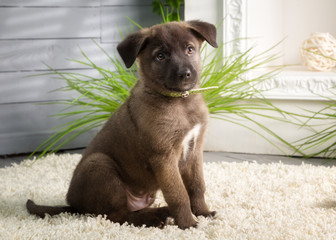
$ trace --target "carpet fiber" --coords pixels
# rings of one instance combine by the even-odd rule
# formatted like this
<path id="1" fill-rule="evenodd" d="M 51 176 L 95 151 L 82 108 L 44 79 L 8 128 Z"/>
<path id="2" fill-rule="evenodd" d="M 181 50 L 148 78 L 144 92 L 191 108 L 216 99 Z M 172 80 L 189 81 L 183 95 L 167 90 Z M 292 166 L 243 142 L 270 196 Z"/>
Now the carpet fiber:
<path id="1" fill-rule="evenodd" d="M 81 155 L 64 154 L 59 156 L 51 155 L 44 159 L 38 161 L 31 167 L 29 161 L 0 170 L 0 239 L 120 239 L 188 239 L 192 240 L 201 239 L 336 239 L 336 168 L 329 168 L 321 166 L 302 165 L 298 166 L 284 165 L 280 163 L 264 165 L 253 163 L 207 163 L 204 167 L 207 190 L 206 196 L 207 202 L 211 209 L 217 211 L 219 215 L 214 219 L 198 218 L 199 223 L 197 229 L 180 230 L 175 225 L 168 225 L 164 229 L 150 228 L 138 228 L 126 224 L 122 225 L 110 222 L 102 216 L 95 217 L 91 216 L 63 214 L 42 219 L 29 215 L 25 208 L 25 202 L 29 198 L 40 204 L 60 205 L 65 203 L 65 196 L 72 172 Z M 165 204 L 161 194 L 155 201 L 156 206 Z"/>

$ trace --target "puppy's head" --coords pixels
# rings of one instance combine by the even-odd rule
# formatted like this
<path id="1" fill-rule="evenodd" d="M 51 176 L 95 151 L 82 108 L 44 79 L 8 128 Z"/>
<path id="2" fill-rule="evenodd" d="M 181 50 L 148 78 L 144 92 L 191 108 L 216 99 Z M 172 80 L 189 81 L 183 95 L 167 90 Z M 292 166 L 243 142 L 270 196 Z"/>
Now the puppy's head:
<path id="1" fill-rule="evenodd" d="M 161 25 L 156 25 L 150 28 L 146 28 L 130 35 L 119 44 L 117 48 L 119 53 L 125 64 L 128 68 L 132 66 L 136 59 L 138 59 L 139 65 L 139 72 L 145 82 L 146 80 L 146 85 L 157 90 L 186 91 L 192 89 L 197 83 L 200 76 L 201 61 L 200 54 L 201 45 L 205 40 L 214 47 L 217 47 L 216 38 L 216 29 L 214 25 L 205 22 L 197 21 L 189 21 L 185 22 L 174 22 Z"/>

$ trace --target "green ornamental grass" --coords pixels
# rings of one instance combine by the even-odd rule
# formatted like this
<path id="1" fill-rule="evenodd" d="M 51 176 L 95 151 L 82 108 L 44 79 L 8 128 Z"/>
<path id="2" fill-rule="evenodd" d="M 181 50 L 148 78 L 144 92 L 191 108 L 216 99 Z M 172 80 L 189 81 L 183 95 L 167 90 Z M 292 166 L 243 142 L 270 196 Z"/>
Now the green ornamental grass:
<path id="1" fill-rule="evenodd" d="M 335 100 L 333 100 L 325 104 L 327 106 L 316 113 L 312 113 L 312 115 L 309 121 L 314 119 L 315 121 L 317 120 L 321 123 L 318 125 L 323 127 L 322 130 L 313 130 L 312 134 L 297 141 L 297 148 L 302 152 L 312 151 L 312 153 L 306 154 L 306 157 L 317 157 L 317 156 L 326 158 L 331 159 L 335 159 L 336 157 L 336 105 Z M 327 121 L 329 122 L 327 124 L 323 123 Z"/>
<path id="2" fill-rule="evenodd" d="M 137 78 L 136 73 L 136 65 L 129 69 L 125 68 L 118 58 L 112 58 L 105 50 L 95 43 L 98 48 L 108 57 L 112 66 L 115 71 L 97 66 L 82 50 L 81 52 L 84 58 L 84 61 L 74 60 L 70 60 L 83 65 L 88 68 L 93 69 L 99 74 L 99 78 L 78 73 L 60 72 L 49 67 L 51 72 L 47 74 L 57 75 L 59 79 L 66 81 L 67 86 L 56 90 L 59 91 L 74 91 L 79 93 L 79 97 L 50 103 L 46 104 L 61 104 L 65 106 L 64 111 L 52 116 L 62 118 L 70 118 L 75 119 L 52 129 L 55 133 L 51 136 L 36 149 L 32 155 L 37 152 L 41 152 L 40 156 L 44 155 L 48 152 L 56 152 L 68 143 L 83 133 L 95 128 L 101 127 L 111 115 L 111 114 L 117 110 L 122 103 L 126 100 L 129 95 L 130 90 L 134 85 Z"/>
<path id="3" fill-rule="evenodd" d="M 293 143 L 299 151 L 304 153 L 305 157 L 309 158 L 314 157 L 321 157 L 333 160 L 336 158 L 336 100 L 336 95 L 335 86 L 329 90 L 332 96 L 333 97 L 325 97 L 324 95 L 325 102 L 322 104 L 326 105 L 316 112 L 311 111 L 308 109 L 303 109 L 307 112 L 306 116 L 307 120 L 300 127 L 307 127 L 313 132 L 309 135 L 300 139 Z M 319 127 L 318 131 L 315 127 Z"/>
<path id="4" fill-rule="evenodd" d="M 329 91 L 331 97 L 322 96 L 325 100 L 324 105 L 319 111 L 315 112 L 308 109 L 304 109 L 306 112 L 305 117 L 307 120 L 300 127 L 308 127 L 312 132 L 312 134 L 302 138 L 293 143 L 299 151 L 304 153 L 305 157 L 309 158 L 312 157 L 322 157 L 333 160 L 336 158 L 336 95 L 336 88 L 332 87 Z M 312 52 L 308 49 L 304 49 L 307 51 L 334 61 L 336 61 L 336 59 L 321 54 L 317 52 Z M 318 126 L 319 130 L 314 129 Z M 311 153 L 305 153 L 309 151 Z"/>

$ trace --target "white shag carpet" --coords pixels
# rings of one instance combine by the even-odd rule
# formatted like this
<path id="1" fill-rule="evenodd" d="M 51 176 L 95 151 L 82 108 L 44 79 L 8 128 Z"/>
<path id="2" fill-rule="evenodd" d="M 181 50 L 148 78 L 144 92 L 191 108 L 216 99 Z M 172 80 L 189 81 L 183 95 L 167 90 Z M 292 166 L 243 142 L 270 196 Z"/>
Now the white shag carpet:
<path id="1" fill-rule="evenodd" d="M 81 156 L 66 154 L 59 156 L 51 155 L 29 167 L 30 161 L 26 161 L 20 165 L 0 169 L 0 239 L 63 239 L 95 239 L 147 239 L 163 240 L 180 239 L 268 239 L 336 239 L 336 168 L 306 165 L 296 166 L 285 165 L 280 163 L 273 164 L 241 163 L 207 163 L 204 167 L 207 189 L 206 196 L 207 202 L 211 209 L 219 212 L 215 219 L 198 218 L 199 223 L 198 228 L 182 230 L 173 225 L 168 225 L 163 229 L 134 227 L 127 224 L 120 225 L 109 221 L 102 216 L 95 217 L 82 215 L 61 214 L 57 216 L 40 219 L 27 213 L 25 206 L 27 198 L 33 199 L 37 204 L 63 205 L 67 189 L 73 170 Z M 156 199 L 155 204 L 165 205 L 161 195 Z"/>

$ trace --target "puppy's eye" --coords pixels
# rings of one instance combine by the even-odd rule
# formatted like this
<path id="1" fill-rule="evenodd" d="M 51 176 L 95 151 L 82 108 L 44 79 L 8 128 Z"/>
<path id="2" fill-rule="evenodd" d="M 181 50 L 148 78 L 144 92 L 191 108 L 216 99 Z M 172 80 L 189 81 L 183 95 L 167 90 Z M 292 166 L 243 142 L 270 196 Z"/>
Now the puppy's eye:
<path id="1" fill-rule="evenodd" d="M 193 54 L 194 50 L 195 50 L 194 47 L 190 46 L 187 48 L 187 53 L 189 54 Z"/>
<path id="2" fill-rule="evenodd" d="M 165 59 L 165 55 L 163 53 L 159 53 L 156 55 L 156 59 L 160 61 L 163 61 Z"/>

